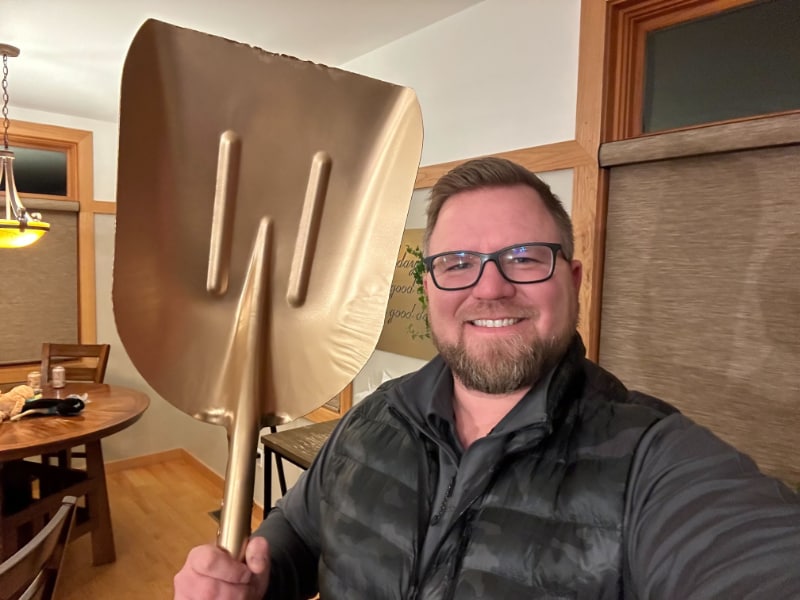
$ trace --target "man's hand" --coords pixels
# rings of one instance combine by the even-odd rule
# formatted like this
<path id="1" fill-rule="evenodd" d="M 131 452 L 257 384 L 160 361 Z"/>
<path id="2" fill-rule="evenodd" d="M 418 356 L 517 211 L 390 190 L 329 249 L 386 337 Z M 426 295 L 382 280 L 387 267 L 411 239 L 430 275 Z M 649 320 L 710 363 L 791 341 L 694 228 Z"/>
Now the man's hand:
<path id="1" fill-rule="evenodd" d="M 183 567 L 174 578 L 175 600 L 262 600 L 267 590 L 270 563 L 267 540 L 256 535 L 248 541 L 245 554 L 245 563 L 240 562 L 231 557 L 228 552 L 214 545 L 197 546 L 191 550 Z"/>

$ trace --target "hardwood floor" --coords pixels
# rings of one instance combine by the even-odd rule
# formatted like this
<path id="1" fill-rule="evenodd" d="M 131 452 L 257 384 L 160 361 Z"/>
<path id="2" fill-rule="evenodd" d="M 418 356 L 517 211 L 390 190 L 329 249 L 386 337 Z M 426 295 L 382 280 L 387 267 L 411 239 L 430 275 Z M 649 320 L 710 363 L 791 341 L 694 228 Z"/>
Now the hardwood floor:
<path id="1" fill-rule="evenodd" d="M 194 546 L 215 541 L 217 523 L 207 513 L 219 508 L 222 491 L 221 482 L 211 477 L 192 460 L 177 458 L 165 462 L 113 472 L 107 475 L 117 559 L 114 564 L 92 567 L 90 535 L 86 535 L 68 545 L 59 586 L 59 599 L 64 600 L 111 600 L 172 599 L 172 578 L 182 565 L 189 550 Z M 261 508 L 254 510 L 253 526 L 260 522 Z"/>

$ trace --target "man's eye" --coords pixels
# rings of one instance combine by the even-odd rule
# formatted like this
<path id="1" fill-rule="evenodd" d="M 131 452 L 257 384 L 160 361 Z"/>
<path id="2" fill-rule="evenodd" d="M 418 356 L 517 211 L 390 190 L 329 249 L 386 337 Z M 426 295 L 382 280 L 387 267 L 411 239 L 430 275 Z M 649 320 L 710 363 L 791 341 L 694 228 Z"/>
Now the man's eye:
<path id="1" fill-rule="evenodd" d="M 445 271 L 450 272 L 469 269 L 474 266 L 472 262 L 468 261 L 460 261 L 458 262 L 453 262 L 445 265 Z"/>
<path id="2" fill-rule="evenodd" d="M 517 255 L 519 256 L 514 256 L 507 262 L 515 264 L 527 264 L 541 262 L 536 257 L 530 256 L 525 256 Z"/>

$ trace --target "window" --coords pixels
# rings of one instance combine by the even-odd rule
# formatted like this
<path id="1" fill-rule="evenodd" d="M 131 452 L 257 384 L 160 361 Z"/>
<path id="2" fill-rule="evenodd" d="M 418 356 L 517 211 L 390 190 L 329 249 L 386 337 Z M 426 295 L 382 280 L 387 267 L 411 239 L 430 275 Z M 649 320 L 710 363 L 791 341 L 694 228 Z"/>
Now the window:
<path id="1" fill-rule="evenodd" d="M 800 29 L 800 3 L 795 0 L 771 0 L 760 2 L 651 32 L 646 36 L 643 129 L 645 133 L 786 111 L 800 109 L 800 46 L 797 42 L 797 34 Z"/>
<path id="2" fill-rule="evenodd" d="M 67 153 L 62 151 L 10 146 L 9 149 L 14 152 L 14 176 L 16 188 L 20 194 L 29 194 L 53 196 L 67 196 Z M 0 187 L 0 191 L 5 191 L 5 180 Z"/>

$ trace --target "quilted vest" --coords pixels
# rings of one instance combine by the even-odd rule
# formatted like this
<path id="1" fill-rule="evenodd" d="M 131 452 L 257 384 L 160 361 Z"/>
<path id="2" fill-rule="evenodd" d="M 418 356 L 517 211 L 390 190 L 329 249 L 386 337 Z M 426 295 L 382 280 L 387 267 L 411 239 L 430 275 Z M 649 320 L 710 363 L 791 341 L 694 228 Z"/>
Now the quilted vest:
<path id="1" fill-rule="evenodd" d="M 622 598 L 623 536 L 626 483 L 633 454 L 644 431 L 670 410 L 650 398 L 630 393 L 615 378 L 590 362 L 580 358 L 567 375 L 554 378 L 548 398 L 553 407 L 553 420 L 539 432 L 530 432 L 530 443 L 490 468 L 468 508 L 463 511 L 428 565 L 419 564 L 420 546 L 432 509 L 426 481 L 436 481 L 438 455 L 432 441 L 426 438 L 380 394 L 357 405 L 324 466 L 319 581 L 322 600 L 364 600 L 577 599 L 612 599 Z M 409 385 L 407 378 L 397 385 Z"/>

